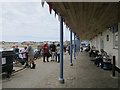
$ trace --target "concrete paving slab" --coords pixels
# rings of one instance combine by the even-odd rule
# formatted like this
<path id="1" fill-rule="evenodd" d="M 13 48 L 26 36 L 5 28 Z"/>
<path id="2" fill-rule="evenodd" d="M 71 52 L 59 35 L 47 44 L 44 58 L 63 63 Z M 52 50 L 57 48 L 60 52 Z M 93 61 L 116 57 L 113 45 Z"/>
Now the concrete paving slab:
<path id="1" fill-rule="evenodd" d="M 37 66 L 36 65 L 36 69 L 29 69 L 29 68 L 16 73 L 12 76 L 10 80 L 3 81 L 3 88 L 117 88 L 118 86 L 118 78 L 112 78 L 111 76 L 112 72 L 110 71 L 104 70 L 99 68 L 95 66 L 88 56 L 88 53 L 84 52 L 83 52 L 79 54 L 76 60 L 73 60 L 73 66 L 70 66 L 70 58 L 68 54 L 66 55 L 64 55 L 64 78 L 65 82 L 64 84 L 60 84 L 59 81 L 59 63 L 53 62 L 45 62 L 45 63 L 40 59 L 35 61 Z"/>

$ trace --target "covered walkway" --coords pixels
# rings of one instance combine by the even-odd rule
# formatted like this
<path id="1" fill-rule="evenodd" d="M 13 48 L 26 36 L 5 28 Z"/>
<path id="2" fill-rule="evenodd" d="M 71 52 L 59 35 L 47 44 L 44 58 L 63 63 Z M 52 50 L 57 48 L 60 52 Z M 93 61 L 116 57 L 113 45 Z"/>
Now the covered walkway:
<path id="1" fill-rule="evenodd" d="M 94 48 L 100 52 L 101 49 L 104 49 L 107 53 L 109 56 L 113 56 L 115 57 L 114 60 L 112 59 L 111 62 L 114 66 L 115 70 L 118 70 L 116 71 L 120 72 L 120 67 L 119 52 L 119 48 L 120 42 L 118 42 L 120 38 L 119 36 L 120 32 L 119 33 L 120 25 L 120 3 L 119 1 L 115 2 L 94 2 L 96 1 L 90 2 L 87 0 L 85 0 L 89 2 L 60 2 L 63 0 L 59 0 L 59 2 L 52 2 L 47 2 L 49 6 L 50 14 L 52 10 L 52 8 L 56 15 L 57 13 L 60 20 L 60 46 L 61 51 L 60 66 L 60 74 L 59 81 L 62 83 L 64 83 L 63 70 L 64 70 L 63 65 L 62 50 L 63 42 L 63 21 L 70 31 L 70 64 L 72 67 L 72 34 L 73 32 L 75 37 L 76 35 L 80 41 L 84 40 L 88 40 L 90 44 L 91 47 L 94 46 L 96 47 Z M 90 71 L 90 72 L 86 74 L 95 76 L 97 74 L 101 76 L 105 76 L 97 73 L 91 74 L 92 73 L 94 69 L 88 71 Z M 98 83 L 100 81 L 102 84 L 102 77 L 100 80 L 97 80 Z M 82 68 L 87 72 L 83 65 L 81 68 Z M 88 66 L 85 67 L 91 68 L 88 63 Z M 81 57 L 77 57 L 81 60 Z M 112 62 L 114 61 L 114 64 Z M 97 76 L 97 77 L 101 78 L 98 76 Z M 106 81 L 109 82 L 109 80 Z M 106 76 L 106 78 L 105 81 L 107 78 Z M 94 72 L 96 72 L 95 70 Z M 83 71 L 82 73 L 84 73 Z M 90 79 L 89 81 L 91 81 Z"/>
<path id="2" fill-rule="evenodd" d="M 65 82 L 64 84 L 60 84 L 57 80 L 58 80 L 58 77 L 59 69 L 54 71 L 54 72 L 49 75 L 47 79 L 44 80 L 46 81 L 42 83 L 44 84 L 39 85 L 42 87 L 53 88 L 118 88 L 118 77 L 114 77 L 113 79 L 112 74 L 112 72 L 111 71 L 107 71 L 99 68 L 94 65 L 92 61 L 90 61 L 90 59 L 88 55 L 88 53 L 84 52 L 82 53 L 80 53 L 76 61 L 73 61 L 73 66 L 72 68 L 69 64 L 69 57 L 67 54 L 64 58 L 64 69 L 63 73 L 64 73 Z"/>
<path id="3" fill-rule="evenodd" d="M 88 53 L 84 52 L 80 52 L 76 60 L 73 61 L 73 65 L 72 68 L 69 64 L 69 56 L 68 54 L 64 55 L 64 74 L 65 82 L 64 84 L 60 84 L 58 81 L 59 67 L 59 63 L 53 62 L 49 62 L 43 63 L 41 59 L 36 60 L 36 62 L 37 66 L 35 70 L 26 69 L 22 71 L 18 72 L 14 75 L 12 75 L 11 79 L 7 80 L 3 80 L 3 88 L 117 88 L 118 86 L 118 78 L 116 77 L 112 78 L 111 73 L 112 73 L 111 71 L 107 71 L 99 68 L 94 65 L 92 61 L 90 61 L 90 59 L 88 55 Z"/>

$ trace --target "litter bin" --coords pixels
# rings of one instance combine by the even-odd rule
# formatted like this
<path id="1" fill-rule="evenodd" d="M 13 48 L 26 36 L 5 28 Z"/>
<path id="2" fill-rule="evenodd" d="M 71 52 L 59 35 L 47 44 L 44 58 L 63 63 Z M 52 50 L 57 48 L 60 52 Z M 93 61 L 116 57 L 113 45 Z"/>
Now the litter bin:
<path id="1" fill-rule="evenodd" d="M 9 50 L 5 50 L 7 51 L 0 51 L 0 57 L 1 55 L 0 59 L 2 59 L 0 61 L 2 65 L 1 64 L 2 68 L 1 66 L 2 70 L 2 73 L 5 72 L 7 73 L 7 78 L 9 78 L 13 70 L 13 62 L 14 52 Z"/>
<path id="2" fill-rule="evenodd" d="M 104 62 L 103 69 L 106 70 L 112 70 L 112 64 L 109 62 Z"/>

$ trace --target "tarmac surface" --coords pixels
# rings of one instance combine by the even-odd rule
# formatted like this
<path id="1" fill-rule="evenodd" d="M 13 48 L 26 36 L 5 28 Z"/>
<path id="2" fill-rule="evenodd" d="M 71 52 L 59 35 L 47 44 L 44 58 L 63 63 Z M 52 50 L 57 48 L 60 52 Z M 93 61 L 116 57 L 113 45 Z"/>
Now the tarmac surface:
<path id="1" fill-rule="evenodd" d="M 115 76 L 117 77 L 112 77 L 112 71 L 109 71 L 101 69 L 100 68 L 95 66 L 91 60 L 90 62 L 90 59 L 88 55 L 88 53 L 84 52 L 78 54 L 78 55 L 76 60 L 73 59 L 73 66 L 70 66 L 70 58 L 68 54 L 64 55 L 64 68 L 63 75 L 65 82 L 64 84 L 60 84 L 59 81 L 59 63 L 55 62 L 42 62 L 42 58 L 35 61 L 36 65 L 36 69 L 32 69 L 28 68 L 24 69 L 12 74 L 11 78 L 7 79 L 7 78 L 2 80 L 2 88 L 118 88 L 118 75 Z"/>

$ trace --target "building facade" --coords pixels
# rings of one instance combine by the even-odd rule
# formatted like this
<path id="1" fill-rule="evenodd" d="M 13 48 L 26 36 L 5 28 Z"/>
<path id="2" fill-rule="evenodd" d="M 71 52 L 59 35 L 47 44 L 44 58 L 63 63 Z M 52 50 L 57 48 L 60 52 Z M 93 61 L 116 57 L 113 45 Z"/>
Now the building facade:
<path id="1" fill-rule="evenodd" d="M 115 56 L 116 58 L 116 67 L 120 69 L 120 59 L 119 61 L 120 58 L 118 54 L 118 48 L 120 44 L 118 44 L 118 36 L 120 36 L 120 34 L 117 32 L 120 32 L 120 23 L 116 24 L 111 27 L 107 29 L 103 32 L 102 32 L 94 37 L 90 42 L 91 46 L 95 46 L 97 50 L 101 51 L 100 50 L 100 49 L 104 49 L 107 53 L 108 55 Z"/>

